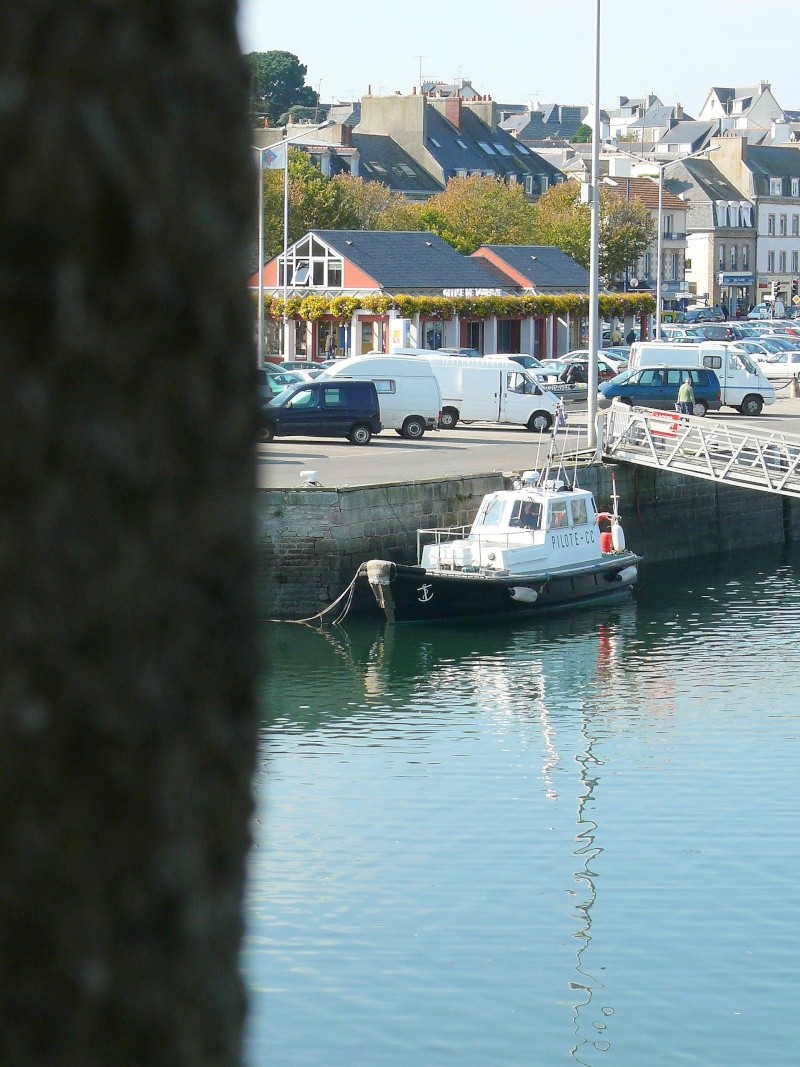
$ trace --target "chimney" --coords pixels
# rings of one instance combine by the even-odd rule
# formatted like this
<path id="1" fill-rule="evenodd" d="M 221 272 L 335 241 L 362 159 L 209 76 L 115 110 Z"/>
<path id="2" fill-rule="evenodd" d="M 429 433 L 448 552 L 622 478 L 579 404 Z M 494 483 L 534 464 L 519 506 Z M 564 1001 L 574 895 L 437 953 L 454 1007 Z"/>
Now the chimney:
<path id="1" fill-rule="evenodd" d="M 444 102 L 444 117 L 458 130 L 460 130 L 461 122 L 461 118 L 462 100 L 460 95 L 446 98 Z"/>
<path id="2" fill-rule="evenodd" d="M 674 107 L 674 117 L 676 121 L 682 121 L 684 117 L 683 109 L 682 104 L 678 103 Z"/>

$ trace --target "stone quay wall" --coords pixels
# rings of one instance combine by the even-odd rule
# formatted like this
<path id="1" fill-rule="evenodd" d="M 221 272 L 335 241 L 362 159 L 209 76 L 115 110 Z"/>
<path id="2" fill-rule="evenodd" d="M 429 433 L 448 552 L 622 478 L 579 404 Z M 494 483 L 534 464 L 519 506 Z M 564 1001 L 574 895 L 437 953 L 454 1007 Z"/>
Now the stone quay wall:
<path id="1" fill-rule="evenodd" d="M 256 524 L 260 561 L 260 613 L 264 619 L 306 619 L 327 607 L 349 587 L 361 563 L 372 558 L 408 563 L 416 562 L 417 528 L 470 524 L 485 493 L 511 486 L 501 473 L 337 489 L 315 488 L 259 490 L 256 506 Z M 648 561 L 658 562 L 746 548 L 789 543 L 800 540 L 800 501 L 754 490 L 747 490 L 649 468 L 612 464 L 595 464 L 578 470 L 578 484 L 593 491 L 599 510 L 611 510 L 612 474 L 620 497 L 619 510 L 628 545 Z M 356 582 L 353 612 L 375 607 L 366 580 Z"/>

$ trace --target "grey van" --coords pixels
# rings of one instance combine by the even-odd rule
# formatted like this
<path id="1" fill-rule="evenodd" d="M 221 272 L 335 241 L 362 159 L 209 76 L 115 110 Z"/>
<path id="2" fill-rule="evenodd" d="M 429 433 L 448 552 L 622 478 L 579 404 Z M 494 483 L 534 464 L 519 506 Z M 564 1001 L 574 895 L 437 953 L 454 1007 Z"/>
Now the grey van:
<path id="1" fill-rule="evenodd" d="M 355 445 L 365 445 L 382 429 L 378 397 L 374 381 L 336 379 L 304 382 L 289 387 L 261 408 L 261 439 L 270 442 L 275 436 L 303 436 L 346 437 Z"/>

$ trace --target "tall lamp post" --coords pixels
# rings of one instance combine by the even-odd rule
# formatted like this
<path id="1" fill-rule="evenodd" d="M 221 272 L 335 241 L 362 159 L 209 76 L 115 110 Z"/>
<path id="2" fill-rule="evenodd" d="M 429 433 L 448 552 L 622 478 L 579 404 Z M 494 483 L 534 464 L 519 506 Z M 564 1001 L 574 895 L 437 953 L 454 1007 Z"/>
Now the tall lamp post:
<path id="1" fill-rule="evenodd" d="M 284 181 L 283 196 L 283 302 L 284 306 L 282 330 L 282 354 L 285 358 L 287 350 L 288 317 L 286 313 L 287 293 L 288 212 L 289 196 L 288 161 L 288 144 L 326 127 L 333 125 L 333 119 L 327 119 L 321 123 L 303 129 L 291 137 L 287 137 L 288 127 L 283 127 L 283 136 L 280 143 L 263 146 L 252 146 L 253 151 L 259 155 L 258 216 L 258 255 L 259 273 L 258 296 L 258 328 L 257 351 L 258 365 L 263 366 L 264 324 L 264 293 L 263 284 L 264 252 L 264 169 L 274 169 L 274 163 L 265 165 L 265 154 L 269 153 L 273 160 L 283 158 Z"/>
<path id="2" fill-rule="evenodd" d="M 596 0 L 595 15 L 594 98 L 590 200 L 590 249 L 588 370 L 587 446 L 592 448 L 597 446 L 597 429 L 596 425 L 598 382 L 599 314 L 599 190 L 600 114 L 599 89 L 600 85 L 600 0 Z"/>

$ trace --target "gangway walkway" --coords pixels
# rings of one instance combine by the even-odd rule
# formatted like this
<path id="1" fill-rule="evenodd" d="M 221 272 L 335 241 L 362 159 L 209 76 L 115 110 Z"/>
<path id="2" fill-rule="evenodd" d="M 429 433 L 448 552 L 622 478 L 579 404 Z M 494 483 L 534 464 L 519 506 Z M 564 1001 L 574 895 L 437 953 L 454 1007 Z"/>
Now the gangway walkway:
<path id="1" fill-rule="evenodd" d="M 598 415 L 598 448 L 602 458 L 658 468 L 731 485 L 800 498 L 800 436 L 769 429 L 737 428 L 733 420 L 713 420 L 663 411 L 615 404 Z"/>

